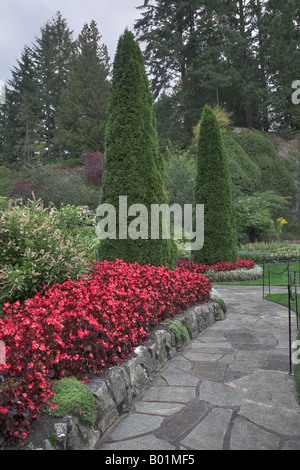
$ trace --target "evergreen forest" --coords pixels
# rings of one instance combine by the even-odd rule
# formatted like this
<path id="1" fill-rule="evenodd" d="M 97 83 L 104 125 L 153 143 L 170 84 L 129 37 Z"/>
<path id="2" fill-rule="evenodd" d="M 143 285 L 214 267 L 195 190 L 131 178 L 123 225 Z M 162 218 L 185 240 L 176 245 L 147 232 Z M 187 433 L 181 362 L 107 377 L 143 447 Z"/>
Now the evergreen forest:
<path id="1" fill-rule="evenodd" d="M 197 143 L 203 110 L 207 105 L 213 109 L 219 122 L 228 165 L 234 209 L 236 213 L 238 242 L 242 243 L 275 236 L 277 221 L 281 218 L 287 222 L 283 226 L 283 237 L 300 238 L 299 219 L 299 142 L 300 106 L 292 101 L 293 84 L 299 77 L 300 64 L 299 43 L 299 4 L 294 0 L 209 0 L 141 0 L 132 34 L 140 45 L 153 99 L 154 118 L 157 131 L 159 158 L 163 167 L 161 174 L 169 202 L 183 205 L 193 202 L 197 171 Z M 109 118 L 109 96 L 113 92 L 112 71 L 113 58 L 108 57 L 108 49 L 95 20 L 84 26 L 76 39 L 65 18 L 58 13 L 41 27 L 39 36 L 34 38 L 31 45 L 25 45 L 6 85 L 6 101 L 0 105 L 0 196 L 26 199 L 33 194 L 59 208 L 62 204 L 83 205 L 95 210 L 99 204 L 103 185 L 105 152 L 111 152 L 110 136 L 117 140 L 119 135 L 110 133 Z M 136 118 L 142 112 L 136 103 Z"/>

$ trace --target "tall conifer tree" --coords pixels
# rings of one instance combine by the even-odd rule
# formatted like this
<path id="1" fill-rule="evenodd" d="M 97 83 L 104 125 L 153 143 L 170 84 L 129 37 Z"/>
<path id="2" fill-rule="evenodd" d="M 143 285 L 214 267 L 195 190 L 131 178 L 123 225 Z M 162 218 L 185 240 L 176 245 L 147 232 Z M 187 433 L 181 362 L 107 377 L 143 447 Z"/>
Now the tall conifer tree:
<path id="1" fill-rule="evenodd" d="M 146 72 L 142 53 L 132 33 L 126 30 L 119 40 L 114 61 L 108 111 L 108 123 L 106 133 L 106 152 L 104 164 L 104 173 L 100 204 L 110 204 L 116 209 L 116 239 L 109 239 L 101 240 L 99 251 L 100 259 L 113 260 L 117 258 L 122 259 L 126 262 L 136 262 L 142 265 L 149 264 L 159 266 L 164 265 L 172 269 L 176 267 L 177 255 L 177 249 L 173 240 L 160 238 L 155 240 L 151 238 L 151 204 L 159 204 L 168 203 L 163 184 L 163 161 L 158 149 L 158 141 L 156 129 L 156 121 L 153 109 L 153 101 Z M 148 209 L 148 233 L 140 233 L 141 237 L 135 240 L 125 235 L 126 240 L 120 237 L 119 225 L 120 219 L 128 214 L 119 214 L 119 196 L 126 196 L 128 208 L 134 204 L 141 204 Z M 134 216 L 128 216 L 127 227 L 138 217 L 138 213 Z"/>
<path id="2" fill-rule="evenodd" d="M 55 117 L 61 97 L 62 90 L 66 83 L 69 71 L 69 66 L 74 47 L 74 43 L 72 37 L 72 32 L 68 27 L 66 21 L 58 11 L 56 15 L 52 20 L 47 22 L 41 29 L 41 35 L 36 41 L 34 48 L 34 54 L 36 77 L 39 89 L 38 96 L 40 107 L 39 111 L 44 140 L 48 155 L 51 156 L 53 145 L 53 140 L 55 128 Z"/>
<path id="3" fill-rule="evenodd" d="M 237 238 L 234 211 L 232 201 L 232 197 L 230 176 L 228 168 L 227 155 L 224 146 L 220 127 L 215 114 L 209 106 L 205 106 L 201 120 L 197 148 L 197 171 L 194 194 L 195 204 L 204 204 L 204 244 L 202 249 L 193 252 L 193 258 L 195 263 L 200 264 L 213 264 L 220 261 L 237 262 Z"/>
<path id="4" fill-rule="evenodd" d="M 12 77 L 8 82 L 8 86 L 6 90 L 6 103 L 1 107 L 5 113 L 5 124 L 0 128 L 1 139 L 3 143 L 3 157 L 6 163 L 16 163 L 20 166 L 27 162 L 31 161 L 34 156 L 39 140 L 38 129 L 38 120 L 39 116 L 38 109 L 38 100 L 37 96 L 38 88 L 35 76 L 35 67 L 32 55 L 32 51 L 29 47 L 25 47 L 17 64 L 12 71 Z"/>
<path id="5" fill-rule="evenodd" d="M 67 84 L 62 93 L 61 101 L 56 118 L 55 147 L 60 150 L 66 151 L 73 156 L 80 156 L 84 149 L 90 152 L 104 151 L 105 130 L 107 118 L 107 107 L 109 88 L 108 76 L 109 72 L 109 60 L 107 48 L 104 44 L 100 44 L 101 37 L 98 30 L 96 22 L 92 21 L 90 25 L 85 24 L 76 42 L 76 48 L 70 64 L 70 71 Z"/>
<path id="6" fill-rule="evenodd" d="M 293 82 L 299 78 L 300 63 L 299 34 L 299 3 L 294 0 L 288 0 L 284 2 L 277 0 L 267 0 L 266 7 L 265 20 L 267 24 L 267 30 L 268 34 L 266 44 L 268 52 L 266 64 L 270 86 L 270 96 L 271 120 L 274 128 L 286 128 L 293 127 L 297 129 L 294 120 L 298 112 L 298 105 L 293 104 L 291 98 L 292 91 L 291 87 Z"/>

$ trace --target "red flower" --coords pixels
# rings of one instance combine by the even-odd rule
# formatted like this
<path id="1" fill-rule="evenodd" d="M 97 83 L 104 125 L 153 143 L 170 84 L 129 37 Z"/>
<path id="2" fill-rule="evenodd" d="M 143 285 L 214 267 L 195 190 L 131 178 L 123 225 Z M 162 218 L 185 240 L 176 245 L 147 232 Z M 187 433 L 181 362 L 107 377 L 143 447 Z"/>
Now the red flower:
<path id="1" fill-rule="evenodd" d="M 195 305 L 198 301 L 208 301 L 212 286 L 209 280 L 202 275 L 209 267 L 197 267 L 191 263 L 185 265 L 179 263 L 178 268 L 171 272 L 165 267 L 141 266 L 135 263 L 129 265 L 121 260 L 110 262 L 95 263 L 89 275 L 76 283 L 70 280 L 62 284 L 57 284 L 27 300 L 24 305 L 7 303 L 4 307 L 5 318 L 0 319 L 0 340 L 6 344 L 6 364 L 0 364 L 0 419 L 0 429 L 4 429 L 4 433 L 22 438 L 39 412 L 53 395 L 52 380 L 68 376 L 84 377 L 87 373 L 96 374 L 105 368 L 119 364 L 131 351 L 151 334 L 151 329 L 167 318 L 173 317 L 189 306 Z"/>

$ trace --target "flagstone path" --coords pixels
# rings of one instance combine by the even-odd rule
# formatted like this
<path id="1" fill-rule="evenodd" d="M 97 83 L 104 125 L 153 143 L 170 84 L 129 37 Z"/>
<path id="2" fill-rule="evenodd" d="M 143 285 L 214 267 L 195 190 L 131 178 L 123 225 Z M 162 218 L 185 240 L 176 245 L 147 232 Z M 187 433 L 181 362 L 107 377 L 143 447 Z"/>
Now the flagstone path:
<path id="1" fill-rule="evenodd" d="M 289 342 L 288 309 L 263 299 L 261 287 L 216 285 L 216 289 L 225 300 L 228 308 L 226 319 L 214 324 L 189 343 L 182 351 L 162 368 L 149 388 L 135 399 L 129 413 L 124 415 L 105 433 L 97 447 L 98 450 L 279 450 L 300 450 L 300 407 L 294 378 L 289 369 Z M 292 341 L 297 340 L 296 318 L 292 314 Z M 276 292 L 287 292 L 287 288 L 276 288 Z"/>

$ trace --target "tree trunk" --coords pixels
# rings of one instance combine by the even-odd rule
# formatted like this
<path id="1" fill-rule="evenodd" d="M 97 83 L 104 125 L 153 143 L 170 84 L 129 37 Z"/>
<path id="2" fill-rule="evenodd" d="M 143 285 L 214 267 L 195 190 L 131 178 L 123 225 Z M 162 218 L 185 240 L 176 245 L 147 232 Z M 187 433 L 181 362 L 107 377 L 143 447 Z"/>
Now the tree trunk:
<path id="1" fill-rule="evenodd" d="M 253 115 L 252 111 L 251 100 L 247 92 L 244 92 L 243 100 L 245 107 L 245 115 L 246 127 L 254 127 L 253 122 Z M 243 1 L 239 0 L 239 5 L 240 27 L 240 33 L 243 39 L 246 40 L 245 20 L 244 13 Z M 247 51 L 245 48 L 241 53 L 241 58 L 242 68 L 243 72 L 242 75 L 245 79 L 246 84 L 248 85 L 249 81 L 247 69 Z"/>

